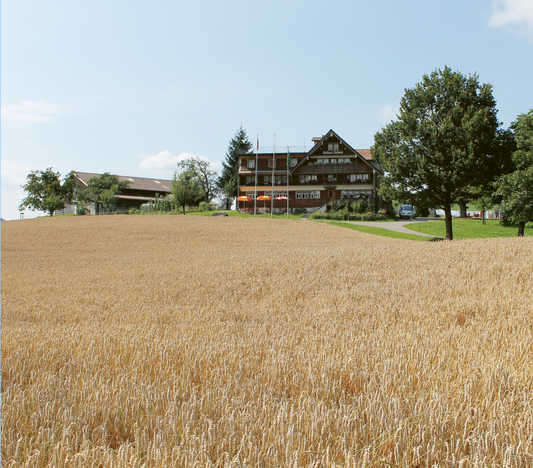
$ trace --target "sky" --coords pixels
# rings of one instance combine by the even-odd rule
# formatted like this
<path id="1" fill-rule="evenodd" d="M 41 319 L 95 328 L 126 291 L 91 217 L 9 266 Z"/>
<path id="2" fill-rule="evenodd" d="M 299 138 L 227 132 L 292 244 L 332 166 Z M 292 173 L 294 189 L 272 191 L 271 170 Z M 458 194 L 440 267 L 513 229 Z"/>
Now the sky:
<path id="1" fill-rule="evenodd" d="M 186 1 L 93 0 L 81 3 L 68 0 L 1 0 L 1 218 L 20 219 L 18 207 L 25 194 L 21 187 L 30 171 L 50 168 L 64 176 L 71 170 L 142 177 L 171 178 L 178 161 L 195 155 L 206 159 L 219 171 L 230 141 L 242 125 L 254 145 L 258 134 L 261 146 L 275 146 L 311 146 L 311 139 L 333 129 L 355 149 L 371 148 L 375 134 L 395 117 L 403 92 L 419 83 L 424 75 L 447 66 L 466 75 L 477 73 L 480 83 L 491 83 L 502 125 L 506 128 L 520 115 L 533 107 L 533 0 L 450 0 L 446 1 L 398 0 L 331 0 L 325 3 L 314 0 L 204 0 Z M 25 210 L 25 219 L 44 214 Z"/>

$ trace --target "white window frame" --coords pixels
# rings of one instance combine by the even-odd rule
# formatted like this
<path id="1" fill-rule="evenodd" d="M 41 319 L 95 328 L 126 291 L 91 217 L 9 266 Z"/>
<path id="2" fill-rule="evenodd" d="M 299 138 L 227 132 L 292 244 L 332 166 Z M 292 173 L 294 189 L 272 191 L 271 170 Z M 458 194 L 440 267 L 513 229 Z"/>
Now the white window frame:
<path id="1" fill-rule="evenodd" d="M 255 167 L 255 159 L 248 159 L 247 166 L 250 169 L 254 169 Z"/>
<path id="2" fill-rule="evenodd" d="M 298 163 L 298 159 L 296 158 L 292 159 L 291 159 L 290 163 L 290 167 L 295 167 Z"/>
<path id="3" fill-rule="evenodd" d="M 276 159 L 269 159 L 268 162 L 268 167 L 271 168 L 276 167 Z"/>
<path id="4" fill-rule="evenodd" d="M 328 151 L 333 152 L 335 152 L 339 151 L 339 144 L 337 143 L 328 143 Z"/>

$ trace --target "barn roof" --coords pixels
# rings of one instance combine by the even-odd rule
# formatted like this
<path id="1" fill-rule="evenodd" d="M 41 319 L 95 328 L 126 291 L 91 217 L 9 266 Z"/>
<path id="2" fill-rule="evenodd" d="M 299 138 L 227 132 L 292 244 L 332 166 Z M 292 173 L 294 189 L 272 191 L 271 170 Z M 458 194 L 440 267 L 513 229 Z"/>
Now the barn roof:
<path id="1" fill-rule="evenodd" d="M 167 179 L 146 178 L 130 176 L 119 176 L 119 181 L 125 181 L 129 183 L 129 189 L 139 190 L 154 191 L 164 193 L 170 193 L 172 185 L 172 181 Z M 74 171 L 78 179 L 85 185 L 87 185 L 89 180 L 94 177 L 99 177 L 103 174 L 94 173 L 80 172 Z"/>

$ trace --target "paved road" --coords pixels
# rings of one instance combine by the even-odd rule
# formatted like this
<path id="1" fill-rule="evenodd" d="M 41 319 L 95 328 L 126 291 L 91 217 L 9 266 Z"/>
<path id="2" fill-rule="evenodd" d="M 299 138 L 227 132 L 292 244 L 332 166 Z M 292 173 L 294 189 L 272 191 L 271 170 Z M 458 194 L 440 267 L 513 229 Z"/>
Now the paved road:
<path id="1" fill-rule="evenodd" d="M 425 219 L 415 219 L 414 221 L 408 220 L 402 220 L 391 222 L 367 221 L 363 222 L 355 221 L 349 221 L 350 224 L 363 225 L 378 227 L 398 232 L 417 235 L 427 237 L 440 237 L 429 234 L 418 232 L 415 230 L 407 229 L 405 226 L 409 224 L 416 224 L 426 222 L 429 220 Z"/>

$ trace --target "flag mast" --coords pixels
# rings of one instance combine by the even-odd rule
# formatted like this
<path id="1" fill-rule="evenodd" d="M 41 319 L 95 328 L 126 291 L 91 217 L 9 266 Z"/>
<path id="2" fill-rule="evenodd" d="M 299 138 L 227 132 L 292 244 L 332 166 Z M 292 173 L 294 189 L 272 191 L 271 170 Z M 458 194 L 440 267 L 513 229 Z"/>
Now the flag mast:
<path id="1" fill-rule="evenodd" d="M 256 216 L 257 206 L 257 197 L 258 171 L 258 158 L 259 140 L 258 133 L 257 136 L 256 154 L 255 163 L 255 187 L 254 208 L 254 217 Z"/>
<path id="2" fill-rule="evenodd" d="M 288 146 L 287 148 L 287 219 L 289 219 L 289 199 L 290 195 L 289 190 L 289 177 L 290 157 L 290 151 Z"/>
<path id="3" fill-rule="evenodd" d="M 275 175 L 276 155 L 276 151 L 275 146 L 276 134 L 274 134 L 274 143 L 272 173 L 272 183 L 271 204 L 271 218 L 273 218 L 273 212 L 274 192 Z"/>

